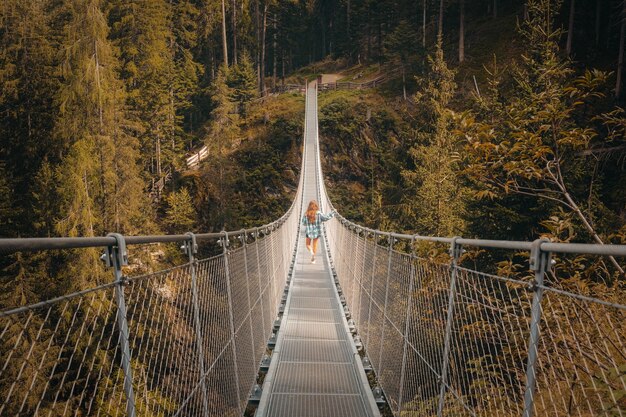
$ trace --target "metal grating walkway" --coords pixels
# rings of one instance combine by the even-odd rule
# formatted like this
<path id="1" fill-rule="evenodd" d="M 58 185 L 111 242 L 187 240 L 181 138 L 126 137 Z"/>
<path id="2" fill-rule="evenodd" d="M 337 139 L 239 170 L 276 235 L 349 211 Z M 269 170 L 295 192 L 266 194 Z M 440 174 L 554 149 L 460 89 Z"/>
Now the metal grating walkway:
<path id="1" fill-rule="evenodd" d="M 316 264 L 312 264 L 304 243 L 304 231 L 302 230 L 298 242 L 297 256 L 284 314 L 270 368 L 264 382 L 262 398 L 256 415 L 272 417 L 345 417 L 380 416 L 356 349 L 352 340 L 332 276 L 323 240 L 319 244 Z M 318 172 L 317 92 L 315 84 L 311 83 L 307 91 L 306 110 L 303 206 L 304 211 L 310 199 L 321 201 L 318 191 Z"/>

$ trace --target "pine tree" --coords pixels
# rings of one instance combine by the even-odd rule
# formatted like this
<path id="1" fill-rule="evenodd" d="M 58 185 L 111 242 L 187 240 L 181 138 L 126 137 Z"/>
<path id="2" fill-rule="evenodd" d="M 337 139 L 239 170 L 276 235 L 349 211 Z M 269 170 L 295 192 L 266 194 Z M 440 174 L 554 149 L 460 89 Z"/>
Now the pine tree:
<path id="1" fill-rule="evenodd" d="M 250 56 L 245 50 L 237 64 L 232 67 L 229 73 L 227 83 L 232 92 L 231 95 L 233 101 L 238 103 L 239 111 L 244 118 L 246 115 L 246 105 L 257 95 L 256 82 L 256 76 Z"/>
<path id="2" fill-rule="evenodd" d="M 417 34 L 409 24 L 404 19 L 385 40 L 386 54 L 400 61 L 402 73 L 403 89 L 403 96 L 405 100 L 407 99 L 406 84 L 406 73 L 407 67 L 410 63 L 410 57 L 414 56 L 416 52 L 424 52 L 422 51 L 417 51 Z"/>
<path id="3" fill-rule="evenodd" d="M 183 188 L 178 191 L 174 191 L 167 196 L 167 205 L 165 222 L 168 227 L 168 232 L 174 234 L 187 232 L 192 230 L 195 223 L 195 211 L 191 197 L 187 188 Z"/>
<path id="4" fill-rule="evenodd" d="M 451 236 L 461 234 L 464 229 L 465 198 L 467 194 L 459 181 L 460 164 L 459 146 L 453 133 L 453 113 L 450 109 L 450 103 L 455 91 L 454 72 L 450 70 L 445 62 L 440 39 L 433 57 L 428 58 L 430 68 L 424 85 L 416 95 L 416 101 L 425 112 L 421 115 L 425 128 L 418 136 L 418 143 L 409 150 L 414 168 L 403 172 L 403 177 L 408 187 L 409 193 L 404 199 L 409 220 L 408 224 L 413 223 L 418 225 L 418 233 L 439 236 Z"/>
<path id="5" fill-rule="evenodd" d="M 63 236 L 92 236 L 114 231 L 131 234 L 139 232 L 149 220 L 144 214 L 147 202 L 139 174 L 138 159 L 138 142 L 132 135 L 132 125 L 126 115 L 124 87 L 117 77 L 118 62 L 108 37 L 108 28 L 101 8 L 102 0 L 81 0 L 68 3 L 69 21 L 65 29 L 66 54 L 63 65 L 63 83 L 58 99 L 60 113 L 56 126 L 56 135 L 68 145 L 63 160 L 56 173 L 60 208 L 59 219 L 56 224 L 56 232 Z M 81 256 L 86 257 L 84 265 L 89 265 L 96 270 L 101 270 L 96 252 L 91 251 L 80 251 Z M 86 282 L 90 281 L 90 266 L 79 272 Z"/>
<path id="6" fill-rule="evenodd" d="M 193 0 L 179 0 L 173 7 L 174 58 L 175 66 L 172 88 L 177 120 L 177 135 L 184 135 L 183 124 L 193 110 L 193 97 L 199 94 L 200 84 L 200 79 L 204 71 L 203 66 L 197 62 L 193 52 L 199 47 L 199 35 L 200 29 L 198 23 L 200 16 L 200 11 Z"/>
<path id="7" fill-rule="evenodd" d="M 128 102 L 141 126 L 140 137 L 142 149 L 151 151 L 143 153 L 143 168 L 158 178 L 162 176 L 164 171 L 179 158 L 181 146 L 176 136 L 176 111 L 172 87 L 175 66 L 173 52 L 174 38 L 171 21 L 172 8 L 167 0 L 138 0 L 131 2 L 117 0 L 111 14 L 113 32 L 112 37 L 121 51 L 122 69 L 122 78 L 128 89 Z"/>
<path id="8" fill-rule="evenodd" d="M 54 168 L 46 159 L 36 176 L 32 180 L 33 184 L 31 190 L 30 199 L 32 202 L 32 219 L 34 234 L 38 236 L 50 237 L 54 235 L 56 214 L 58 209 L 57 198 L 56 180 Z"/>
<path id="9" fill-rule="evenodd" d="M 11 222 L 11 235 L 23 234 L 30 235 L 32 230 L 29 193 L 32 179 L 37 173 L 43 160 L 48 159 L 57 162 L 63 145 L 50 134 L 58 111 L 53 102 L 59 86 L 57 71 L 57 46 L 53 26 L 57 14 L 48 1 L 40 0 L 32 1 L 4 0 L 0 10 L 0 130 L 0 160 L 9 176 L 3 176 L 7 182 L 6 186 L 19 191 L 11 196 L 11 210 L 13 214 Z"/>
<path id="10" fill-rule="evenodd" d="M 233 91 L 228 87 L 227 80 L 230 71 L 223 65 L 219 70 L 212 87 L 212 93 L 211 97 L 214 107 L 211 113 L 211 120 L 208 127 L 208 133 L 205 140 L 211 154 L 215 155 L 218 166 L 218 189 L 217 196 L 221 221 L 223 225 L 225 210 L 225 166 L 227 162 L 227 153 L 238 140 L 239 130 L 239 118 L 237 112 L 237 105 L 233 100 Z"/>
<path id="11" fill-rule="evenodd" d="M 5 237 L 11 236 L 15 215 L 12 205 L 13 200 L 14 200 L 12 191 L 9 185 L 10 182 L 6 171 L 5 164 L 0 162 L 0 236 Z"/>

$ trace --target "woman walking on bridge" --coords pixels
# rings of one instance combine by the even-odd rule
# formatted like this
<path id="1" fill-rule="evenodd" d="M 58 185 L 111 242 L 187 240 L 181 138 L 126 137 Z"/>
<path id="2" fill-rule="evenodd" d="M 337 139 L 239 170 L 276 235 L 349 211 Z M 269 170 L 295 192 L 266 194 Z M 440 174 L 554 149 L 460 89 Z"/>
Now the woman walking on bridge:
<path id="1" fill-rule="evenodd" d="M 310 200 L 309 204 L 306 212 L 302 219 L 302 224 L 306 227 L 305 231 L 306 239 L 306 248 L 312 254 L 311 263 L 315 264 L 315 256 L 319 239 L 321 232 L 321 223 L 329 220 L 335 215 L 335 211 L 325 214 L 320 211 L 318 203 L 314 200 Z"/>

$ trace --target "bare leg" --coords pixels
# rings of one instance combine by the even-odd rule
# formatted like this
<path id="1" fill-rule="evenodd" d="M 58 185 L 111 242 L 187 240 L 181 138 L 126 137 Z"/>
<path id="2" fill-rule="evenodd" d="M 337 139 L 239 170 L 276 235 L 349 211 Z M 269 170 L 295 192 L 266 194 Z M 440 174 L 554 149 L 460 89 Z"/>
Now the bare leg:
<path id="1" fill-rule="evenodd" d="M 315 255 L 317 251 L 318 241 L 319 243 L 319 238 L 314 238 L 312 244 L 313 242 L 313 255 Z"/>
<path id="2" fill-rule="evenodd" d="M 311 252 L 312 248 L 311 250 L 311 239 L 307 237 L 306 240 L 306 247 L 309 252 Z"/>

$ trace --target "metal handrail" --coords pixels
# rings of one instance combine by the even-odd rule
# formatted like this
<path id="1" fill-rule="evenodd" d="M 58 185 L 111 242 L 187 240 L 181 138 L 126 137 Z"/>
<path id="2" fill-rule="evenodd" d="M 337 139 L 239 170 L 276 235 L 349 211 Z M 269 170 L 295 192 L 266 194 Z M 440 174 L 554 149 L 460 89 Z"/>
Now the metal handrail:
<path id="1" fill-rule="evenodd" d="M 490 240 L 486 239 L 456 238 L 428 236 L 424 236 L 417 234 L 406 234 L 391 232 L 365 227 L 353 222 L 337 213 L 337 218 L 343 225 L 353 229 L 361 233 L 367 233 L 371 235 L 387 236 L 395 239 L 404 240 L 408 240 L 425 241 L 435 243 L 451 244 L 455 240 L 457 244 L 468 246 L 483 248 L 516 250 L 527 251 L 532 250 L 533 242 L 523 241 Z M 549 242 L 541 242 L 540 247 L 541 251 L 556 253 L 581 254 L 605 256 L 622 256 L 626 257 L 626 245 L 608 244 L 563 243 Z M 332 210 L 336 210 L 330 201 L 327 201 Z"/>

